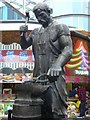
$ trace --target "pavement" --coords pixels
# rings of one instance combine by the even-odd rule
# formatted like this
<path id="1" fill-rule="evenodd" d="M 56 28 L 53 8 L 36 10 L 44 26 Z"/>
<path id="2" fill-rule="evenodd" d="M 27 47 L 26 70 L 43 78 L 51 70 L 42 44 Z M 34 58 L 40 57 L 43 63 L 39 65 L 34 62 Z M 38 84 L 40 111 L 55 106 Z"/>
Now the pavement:
<path id="1" fill-rule="evenodd" d="M 86 117 L 84 118 L 67 118 L 67 120 L 90 120 L 90 117 Z M 8 118 L 7 117 L 4 117 L 0 118 L 0 120 L 8 120 Z"/>

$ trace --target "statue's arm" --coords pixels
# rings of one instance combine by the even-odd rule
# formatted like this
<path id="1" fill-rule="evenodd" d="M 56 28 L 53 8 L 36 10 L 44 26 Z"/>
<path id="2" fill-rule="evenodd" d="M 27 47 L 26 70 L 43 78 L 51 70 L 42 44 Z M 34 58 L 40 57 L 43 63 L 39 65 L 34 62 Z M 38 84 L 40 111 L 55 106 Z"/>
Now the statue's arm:
<path id="1" fill-rule="evenodd" d="M 72 47 L 72 40 L 70 34 L 69 28 L 65 25 L 61 25 L 63 26 L 60 26 L 59 30 L 60 29 L 59 37 L 58 42 L 59 40 L 59 44 L 62 48 L 61 51 L 62 51 L 60 55 L 58 57 L 56 63 L 57 64 L 61 67 L 62 67 L 71 59 L 72 55 L 73 48 Z"/>
<path id="2" fill-rule="evenodd" d="M 57 29 L 59 30 L 58 35 L 58 42 L 61 52 L 58 56 L 58 57 L 55 62 L 48 71 L 47 75 L 54 76 L 59 76 L 60 75 L 62 71 L 62 67 L 69 61 L 72 56 L 72 40 L 71 39 L 69 30 L 67 26 L 61 26 L 59 29 L 59 25 Z"/>
<path id="3" fill-rule="evenodd" d="M 71 59 L 72 55 L 72 41 L 70 36 L 63 35 L 60 37 L 63 42 L 63 47 L 62 52 L 59 56 L 56 62 L 57 64 L 58 62 L 58 65 L 62 67 Z"/>
<path id="4" fill-rule="evenodd" d="M 32 45 L 34 33 L 34 30 L 32 30 L 32 31 L 27 37 L 28 26 L 24 25 L 20 26 L 20 44 L 22 49 L 26 49 L 30 46 Z"/>
<path id="5" fill-rule="evenodd" d="M 23 50 L 28 48 L 28 47 L 32 45 L 32 35 L 30 33 L 29 36 L 26 37 L 26 33 L 23 33 L 23 35 L 20 35 L 20 43 L 21 47 Z"/>

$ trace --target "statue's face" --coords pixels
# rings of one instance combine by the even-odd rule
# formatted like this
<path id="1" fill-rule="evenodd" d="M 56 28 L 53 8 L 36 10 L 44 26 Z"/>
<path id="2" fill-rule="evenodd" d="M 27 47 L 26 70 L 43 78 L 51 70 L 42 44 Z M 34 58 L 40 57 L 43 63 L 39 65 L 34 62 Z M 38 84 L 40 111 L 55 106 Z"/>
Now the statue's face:
<path id="1" fill-rule="evenodd" d="M 40 9 L 38 9 L 34 12 L 37 19 L 39 23 L 43 25 L 49 22 L 48 21 L 48 20 L 50 16 L 49 16 L 48 12 L 45 11 Z"/>

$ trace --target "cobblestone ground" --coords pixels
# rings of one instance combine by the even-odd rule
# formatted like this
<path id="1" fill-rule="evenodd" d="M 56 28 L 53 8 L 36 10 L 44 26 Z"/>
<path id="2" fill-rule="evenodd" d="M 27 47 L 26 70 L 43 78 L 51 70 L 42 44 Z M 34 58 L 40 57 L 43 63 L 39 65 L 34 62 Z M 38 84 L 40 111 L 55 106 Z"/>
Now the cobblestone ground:
<path id="1" fill-rule="evenodd" d="M 90 120 L 90 117 L 85 117 L 87 118 L 70 118 L 64 120 Z M 0 120 L 8 120 L 8 118 L 0 118 Z"/>
<path id="2" fill-rule="evenodd" d="M 0 120 L 8 120 L 8 118 L 0 118 Z"/>

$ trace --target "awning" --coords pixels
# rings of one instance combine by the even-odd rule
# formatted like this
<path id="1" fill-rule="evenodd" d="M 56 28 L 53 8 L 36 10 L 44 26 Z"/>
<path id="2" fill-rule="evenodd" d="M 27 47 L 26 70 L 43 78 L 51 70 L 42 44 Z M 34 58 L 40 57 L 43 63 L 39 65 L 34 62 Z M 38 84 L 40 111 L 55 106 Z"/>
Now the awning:
<path id="1" fill-rule="evenodd" d="M 21 25 L 25 25 L 25 21 L 0 21 L 0 31 L 9 31 L 13 30 L 11 31 L 19 30 L 19 29 Z M 28 30 L 32 30 L 41 26 L 41 25 L 36 22 L 33 22 L 31 21 L 27 23 L 28 27 Z"/>

